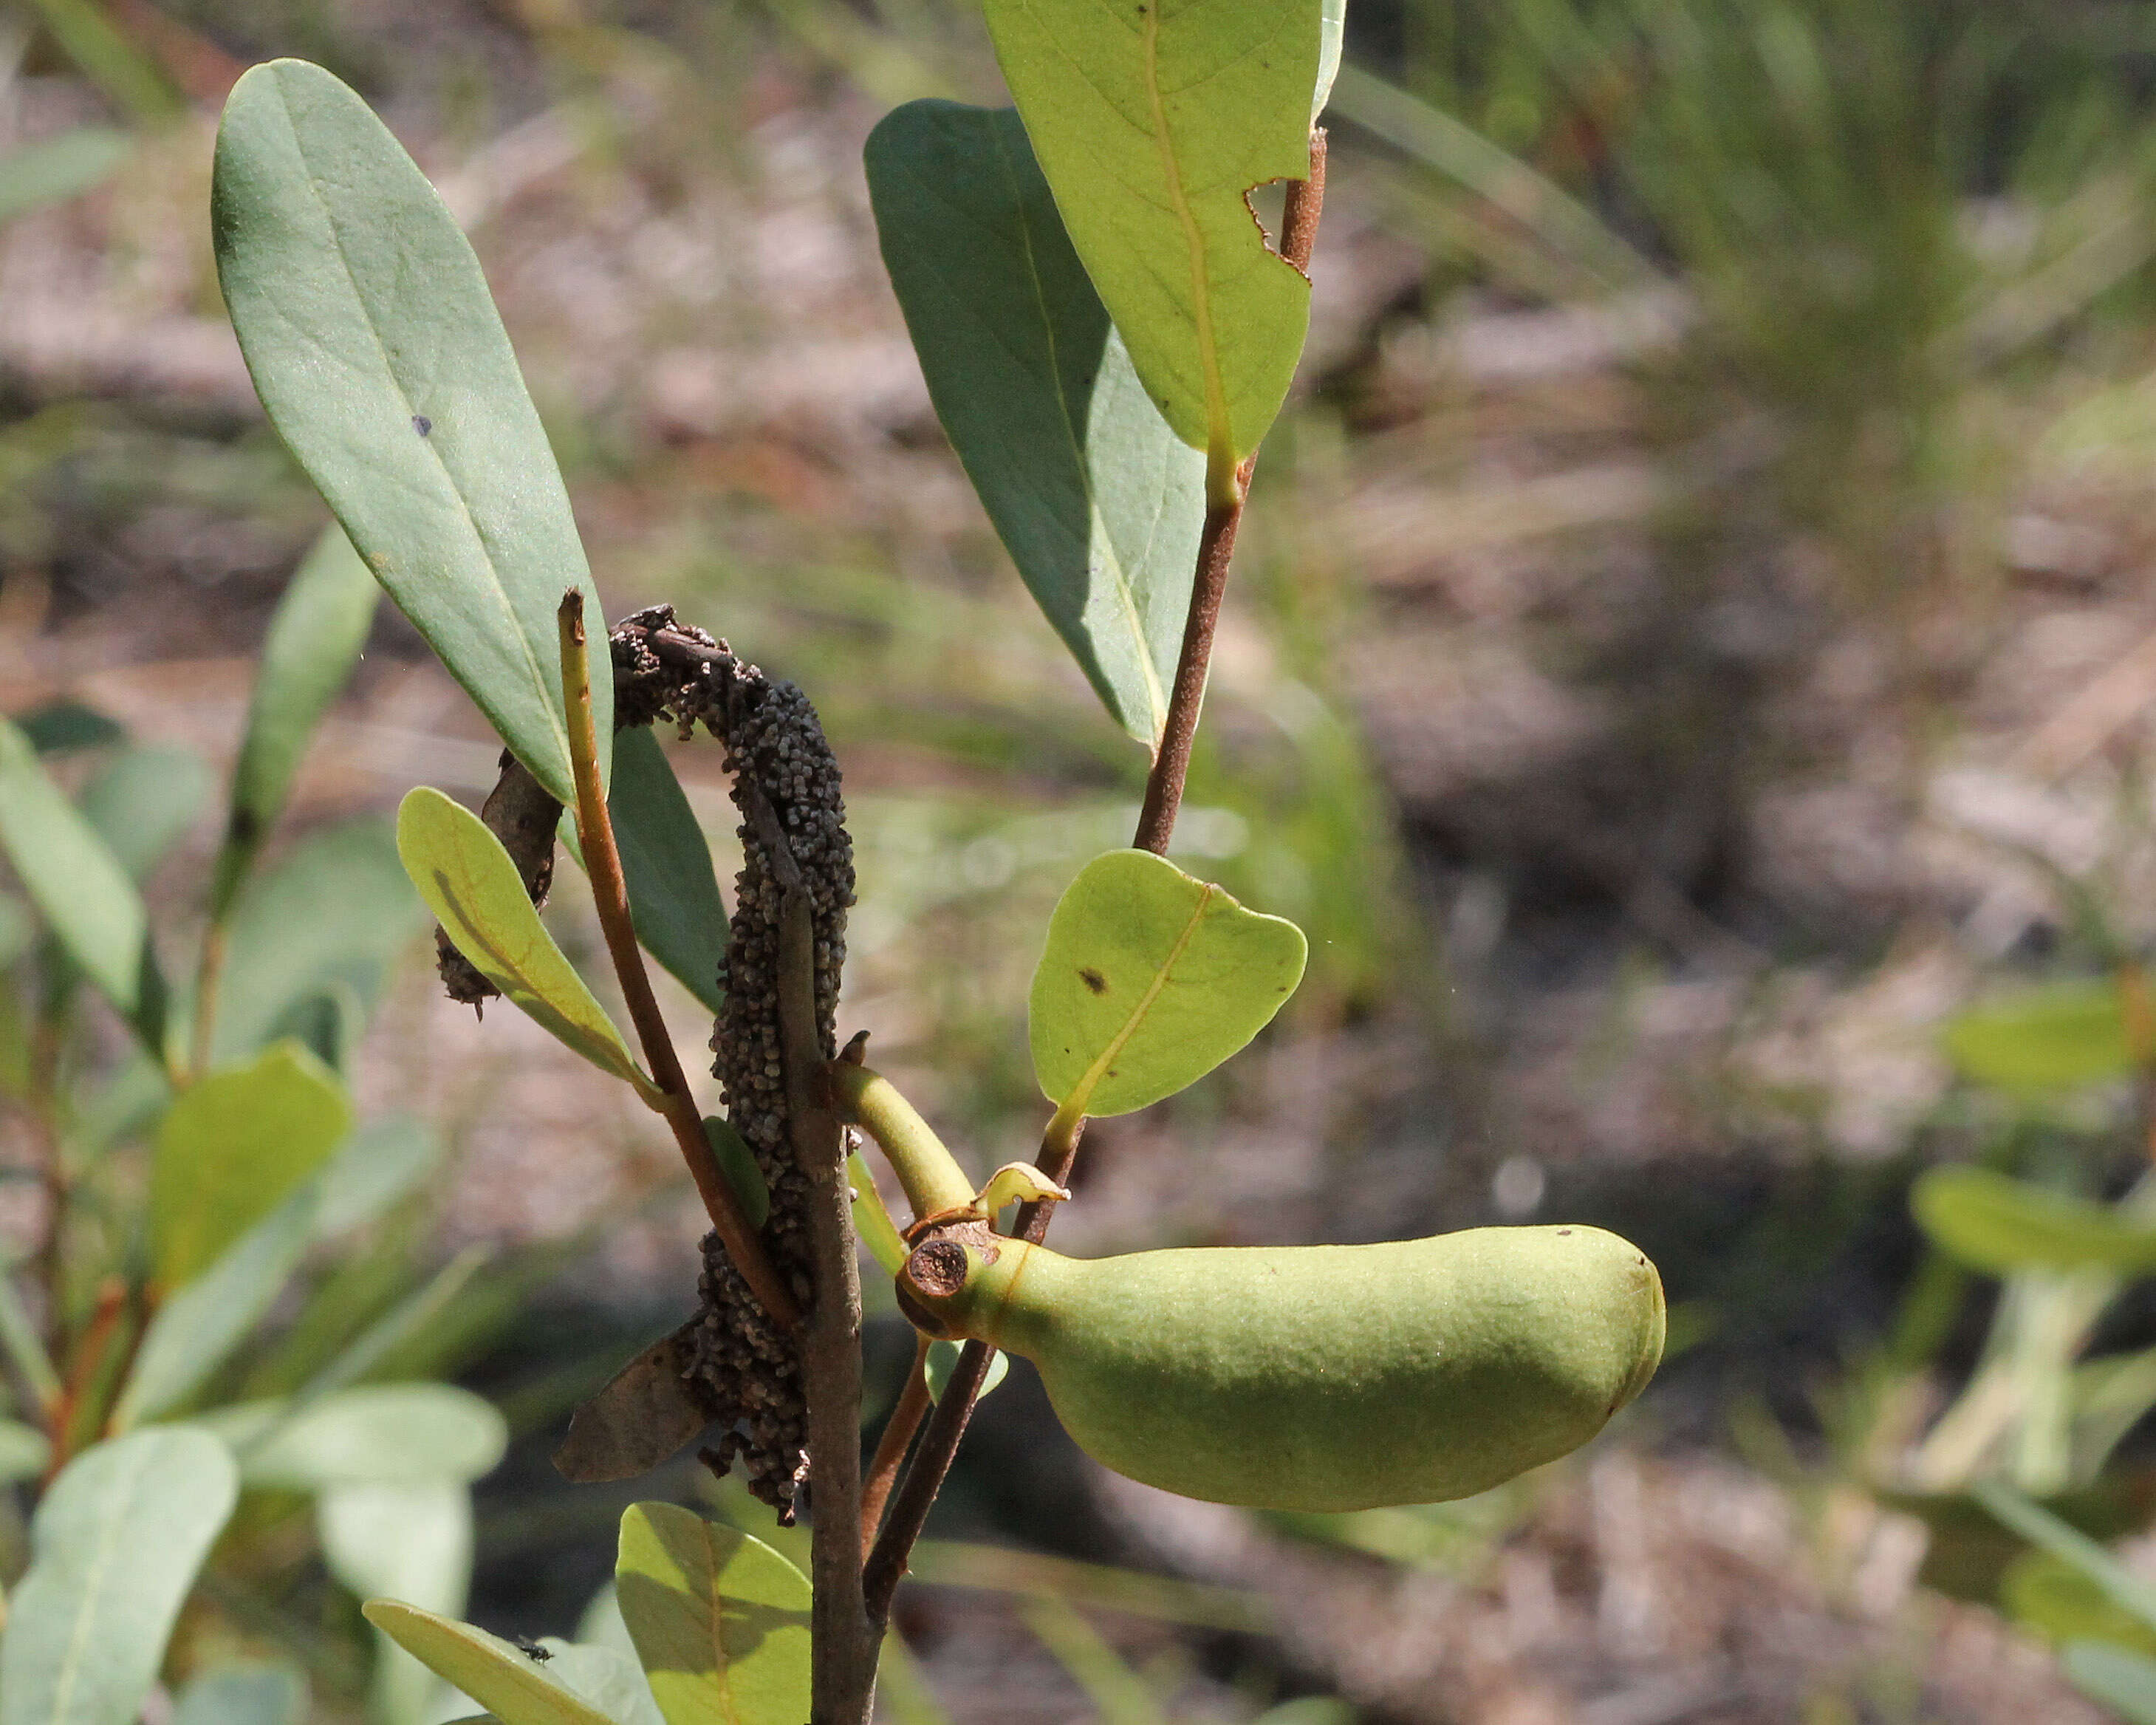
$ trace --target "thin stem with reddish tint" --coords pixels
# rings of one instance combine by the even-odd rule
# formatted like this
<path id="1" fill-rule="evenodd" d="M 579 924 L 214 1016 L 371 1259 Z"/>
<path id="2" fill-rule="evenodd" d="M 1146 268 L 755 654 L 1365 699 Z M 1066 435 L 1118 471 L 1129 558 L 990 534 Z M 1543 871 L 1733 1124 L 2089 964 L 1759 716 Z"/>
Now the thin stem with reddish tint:
<path id="1" fill-rule="evenodd" d="M 863 1481 L 860 1517 L 861 1553 L 864 1563 L 869 1557 L 901 1466 L 931 1404 L 926 1378 L 926 1363 L 930 1343 L 927 1337 L 918 1337 L 913 1361 L 900 1397 L 885 1427 Z"/>
<path id="2" fill-rule="evenodd" d="M 747 1286 L 767 1313 L 788 1329 L 798 1329 L 800 1308 L 776 1273 L 711 1152 L 697 1106 L 650 985 L 632 922 L 625 880 L 598 772 L 582 594 L 572 588 L 566 594 L 557 612 L 565 706 L 577 800 L 577 828 L 599 920 L 624 999 L 664 1105 L 660 1111 L 669 1123 L 713 1226 Z"/>

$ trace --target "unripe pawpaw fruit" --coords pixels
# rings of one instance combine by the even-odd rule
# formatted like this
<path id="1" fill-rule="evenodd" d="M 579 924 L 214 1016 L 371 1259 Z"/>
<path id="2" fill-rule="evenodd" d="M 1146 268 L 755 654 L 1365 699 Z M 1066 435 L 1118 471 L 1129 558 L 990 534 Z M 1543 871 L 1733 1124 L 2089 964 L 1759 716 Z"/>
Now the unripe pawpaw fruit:
<path id="1" fill-rule="evenodd" d="M 1580 1446 L 1645 1386 L 1662 1356 L 1666 1316 L 1659 1275 L 1644 1254 L 1620 1237 L 1589 1226 L 1485 1228 L 1389 1245 L 1167 1250 L 1086 1261 L 978 1231 L 930 1240 L 914 1250 L 900 1279 L 902 1305 L 924 1327 L 990 1343 L 1033 1361 L 1063 1425 L 1088 1455 L 1127 1476 L 1186 1497 L 1257 1507 L 1330 1512 L 1452 1499 L 1475 1494 Z"/>

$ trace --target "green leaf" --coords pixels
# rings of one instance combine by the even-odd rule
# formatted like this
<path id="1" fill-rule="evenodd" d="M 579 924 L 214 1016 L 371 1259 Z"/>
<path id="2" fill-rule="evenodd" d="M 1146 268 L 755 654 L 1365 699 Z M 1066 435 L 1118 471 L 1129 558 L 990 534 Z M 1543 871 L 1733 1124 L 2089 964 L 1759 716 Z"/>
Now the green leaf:
<path id="1" fill-rule="evenodd" d="M 1020 575 L 1118 724 L 1148 747 L 1159 744 L 1185 621 L 1205 509 L 1204 457 L 1175 436 L 1145 393 L 1123 345 L 1072 246 L 1016 112 L 925 100 L 896 109 L 870 133 L 864 158 L 883 255 L 939 418 Z"/>
<path id="2" fill-rule="evenodd" d="M 222 1443 L 202 1430 L 177 1428 L 141 1432 L 94 1445 L 66 1466 L 40 1503 L 30 1528 L 31 1565 L 9 1600 L 6 1635 L 0 1638 L 0 1725 L 132 1725 L 156 1678 L 167 1638 L 197 1572 L 237 1500 L 236 1468 Z"/>
<path id="3" fill-rule="evenodd" d="M 649 727 L 634 727 L 615 737 L 614 771 L 607 798 L 637 934 L 642 944 L 696 999 L 715 1014 L 722 1009 L 724 996 L 718 979 L 727 946 L 728 924 L 707 841 L 660 742 Z"/>
<path id="4" fill-rule="evenodd" d="M 102 747 L 126 741 L 126 729 L 108 716 L 72 698 L 63 696 L 42 703 L 15 716 L 15 723 L 40 755 L 65 752 L 80 749 Z"/>
<path id="5" fill-rule="evenodd" d="M 423 907 L 407 880 L 388 823 L 372 814 L 311 834 L 275 865 L 245 884 L 233 910 L 213 1039 L 213 1065 L 226 1065 L 245 1059 L 275 1034 L 299 1003 L 344 984 L 368 1011 L 378 997 L 391 962 L 424 925 Z"/>
<path id="6" fill-rule="evenodd" d="M 2084 1693 L 2134 1725 L 2156 1725 L 2156 1660 L 2100 1640 L 2072 1642 L 2061 1651 L 2061 1666 L 2070 1681 Z"/>
<path id="7" fill-rule="evenodd" d="M 543 1637 L 538 1644 L 550 1656 L 545 1664 L 547 1675 L 622 1725 L 666 1725 L 633 1649 L 575 1644 L 556 1637 Z"/>
<path id="8" fill-rule="evenodd" d="M 40 1476 L 49 1463 L 50 1450 L 49 1441 L 42 1431 L 14 1420 L 0 1420 L 0 1482 L 12 1482 Z"/>
<path id="9" fill-rule="evenodd" d="M 348 681 L 367 638 L 380 598 L 375 578 L 341 527 L 332 524 L 321 533 L 290 579 L 269 624 L 232 784 L 225 834 L 213 875 L 209 909 L 213 918 L 223 916 L 284 808 L 293 776 L 321 717 Z"/>
<path id="10" fill-rule="evenodd" d="M 239 1457 L 245 1485 L 310 1492 L 346 1483 L 417 1484 L 445 1481 L 467 1484 L 492 1471 L 506 1450 L 507 1425 L 497 1409 L 470 1391 L 442 1384 L 413 1383 L 372 1385 L 344 1390 L 298 1408 L 285 1398 L 221 1409 L 196 1421 L 219 1435 Z"/>
<path id="11" fill-rule="evenodd" d="M 107 179 L 135 151 L 133 141 L 126 133 L 103 126 L 81 126 L 0 155 L 0 224 L 38 208 L 70 198 Z"/>
<path id="12" fill-rule="evenodd" d="M 44 771 L 28 739 L 13 725 L 0 720 L 0 844 L 26 890 L 65 952 L 129 1022 L 152 1054 L 162 1058 L 166 1051 L 169 995 L 150 942 L 146 911 L 134 882 L 85 817 L 64 797 Z"/>
<path id="13" fill-rule="evenodd" d="M 308 1710 L 308 1686 L 304 1673 L 291 1666 L 275 1664 L 251 1663 L 223 1666 L 192 1678 L 180 1693 L 172 1717 L 172 1725 L 304 1725 Z"/>
<path id="14" fill-rule="evenodd" d="M 78 806 L 132 880 L 141 883 L 189 828 L 213 794 L 214 777 L 203 757 L 189 749 L 131 746 L 106 762 L 85 785 Z"/>
<path id="15" fill-rule="evenodd" d="M 232 90 L 218 136 L 213 192 L 213 221 L 221 285 L 236 334 L 269 416 L 382 583 L 534 776 L 562 802 L 574 803 L 560 677 L 556 612 L 566 588 L 581 588 L 589 618 L 603 617 L 560 475 L 471 248 L 423 174 L 357 95 L 321 67 L 287 59 L 253 67 Z M 592 655 L 593 700 L 598 713 L 611 711 L 611 663 L 603 651 Z M 602 766 L 611 739 L 600 726 Z"/>
<path id="16" fill-rule="evenodd" d="M 808 1717 L 810 1584 L 784 1557 L 745 1533 L 667 1503 L 639 1503 L 623 1514 L 616 1579 L 619 1606 L 667 1725 L 794 1725 Z"/>
<path id="17" fill-rule="evenodd" d="M 1999 1596 L 2001 1607 L 2016 1624 L 2056 1646 L 2082 1639 L 2108 1641 L 2156 1656 L 2156 1626 L 2147 1625 L 2115 1604 L 2095 1581 L 2077 1567 L 2048 1551 L 2025 1550 L 2009 1564 L 2000 1581 Z"/>
<path id="18" fill-rule="evenodd" d="M 1172 0 L 1111 10 L 1092 0 L 988 0 L 984 11 L 1000 64 L 1073 243 L 1153 400 L 1178 437 L 1209 454 L 1209 492 L 1217 503 L 1234 495 L 1233 467 L 1257 448 L 1282 404 L 1307 332 L 1309 282 L 1268 246 L 1245 196 L 1256 186 L 1308 174 L 1310 107 L 1319 71 L 1321 0 L 1240 0 L 1232 6 Z"/>
<path id="19" fill-rule="evenodd" d="M 419 1609 L 451 1618 L 464 1609 L 472 1559 L 473 1522 L 470 1491 L 459 1482 L 438 1481 L 402 1484 L 348 1483 L 328 1486 L 316 1499 L 317 1525 L 326 1560 L 334 1577 L 364 1602 L 388 1594 Z M 368 1713 L 377 1725 L 423 1725 L 442 1714 L 438 1686 L 430 1662 L 389 1641 L 382 1642 L 371 1683 Z M 515 1716 L 497 1707 L 511 1725 L 523 1725 Z"/>
<path id="20" fill-rule="evenodd" d="M 2156 1269 L 2156 1224 L 2128 1220 L 2116 1210 L 2025 1183 L 1989 1169 L 1954 1165 L 1927 1170 L 1911 1189 L 1911 1211 L 1923 1230 L 1943 1251 L 1971 1267 L 1998 1276 L 2024 1269 L 2099 1267 L 2123 1270 Z"/>
<path id="21" fill-rule="evenodd" d="M 154 125 L 172 119 L 185 105 L 154 59 L 114 26 L 95 0 L 32 0 L 47 30 L 71 60 L 109 99 L 136 121 Z"/>
<path id="22" fill-rule="evenodd" d="M 1976 1082 L 2010 1091 L 2034 1092 L 2081 1086 L 2118 1078 L 2133 1070 L 2134 1063 L 2120 990 L 2114 981 L 2103 979 L 2037 988 L 1963 1013 L 1947 1025 L 1943 1040 L 1946 1052 L 1961 1074 Z"/>
<path id="23" fill-rule="evenodd" d="M 429 1125 L 409 1116 L 391 1116 L 362 1125 L 346 1140 L 325 1171 L 316 1224 L 318 1237 L 328 1240 L 368 1225 L 420 1186 L 439 1163 L 447 1147 L 443 1137 Z"/>
<path id="24" fill-rule="evenodd" d="M 515 863 L 480 818 L 433 788 L 419 787 L 408 793 L 398 809 L 398 845 L 407 873 L 456 947 L 506 997 L 558 1040 L 594 1065 L 631 1083 L 649 1100 L 660 1093 L 635 1063 L 620 1034 L 545 927 L 526 896 Z"/>
<path id="25" fill-rule="evenodd" d="M 368 1620 L 437 1674 L 508 1725 L 617 1725 L 615 1722 L 548 1676 L 545 1666 L 511 1645 L 473 1626 L 391 1599 L 376 1598 L 363 1606 Z"/>
<path id="26" fill-rule="evenodd" d="M 2135 1620 L 2156 1628 L 2156 1587 L 2132 1573 L 2103 1547 L 2013 1488 L 1995 1480 L 1974 1483 L 1969 1492 L 1996 1520 L 2038 1548 L 2051 1553 L 2092 1579 L 2111 1601 Z"/>
<path id="27" fill-rule="evenodd" d="M 1115 1115 L 1135 1111 L 1185 1087 L 1245 1045 L 1275 1014 L 1300 981 L 1306 955 L 1306 939 L 1292 922 L 1245 910 L 1234 897 L 1145 851 L 1110 851 L 1088 864 L 1065 892 L 1054 913 L 1029 999 L 1030 1041 L 1037 1077 L 1045 1095 L 1067 1114 Z"/>
<path id="28" fill-rule="evenodd" d="M 910 1252 L 894 1222 L 871 1174 L 857 1150 L 848 1153 L 846 1175 L 853 1202 L 853 1216 L 856 1231 L 878 1265 L 889 1275 L 896 1276 Z"/>
<path id="29" fill-rule="evenodd" d="M 931 1341 L 923 1369 L 927 1389 L 932 1402 L 939 1402 L 951 1375 L 956 1368 L 962 1351 L 960 1343 L 947 1340 Z M 984 1399 L 1004 1380 L 1009 1370 L 1008 1357 L 999 1351 L 993 1353 L 976 1401 Z"/>
<path id="30" fill-rule="evenodd" d="M 178 1096 L 162 1122 L 150 1180 L 149 1222 L 153 1272 L 161 1286 L 173 1291 L 191 1282 L 327 1160 L 352 1129 L 352 1106 L 342 1086 L 320 1062 L 295 1043 L 283 1042 L 267 1050 L 248 1066 L 214 1073 Z"/>
<path id="31" fill-rule="evenodd" d="M 750 1146 L 731 1123 L 721 1117 L 706 1117 L 702 1122 L 706 1137 L 720 1169 L 741 1205 L 745 1218 L 752 1228 L 761 1228 L 770 1213 L 769 1186 Z"/>
<path id="32" fill-rule="evenodd" d="M 1340 68 L 1344 45 L 1346 0 L 1321 0 L 1319 66 L 1311 110 L 1312 125 L 1315 126 L 1329 102 L 1332 89 Z"/>

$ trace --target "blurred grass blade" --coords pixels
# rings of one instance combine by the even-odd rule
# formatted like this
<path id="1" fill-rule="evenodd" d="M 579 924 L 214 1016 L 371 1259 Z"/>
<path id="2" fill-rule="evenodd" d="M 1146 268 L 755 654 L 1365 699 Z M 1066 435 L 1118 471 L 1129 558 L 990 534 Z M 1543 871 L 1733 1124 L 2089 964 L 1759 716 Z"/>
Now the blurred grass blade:
<path id="1" fill-rule="evenodd" d="M 658 738 L 649 726 L 627 729 L 616 737 L 614 770 L 608 788 L 608 806 L 619 850 L 635 931 L 644 948 L 702 1004 L 715 1014 L 721 1009 L 724 998 L 719 978 L 728 942 L 728 919 L 714 870 L 710 846 Z"/>
<path id="2" fill-rule="evenodd" d="M 19 147 L 0 157 L 0 225 L 44 205 L 64 201 L 91 188 L 109 177 L 133 153 L 135 144 L 126 133 L 100 126 L 84 126 Z"/>
<path id="3" fill-rule="evenodd" d="M 878 1673 L 877 1701 L 889 1709 L 895 1725 L 952 1725 L 950 1717 L 936 1697 L 919 1663 L 896 1630 L 886 1630 L 881 1647 Z"/>
<path id="4" fill-rule="evenodd" d="M 309 1690 L 304 1672 L 283 1664 L 247 1663 L 220 1666 L 192 1677 L 179 1693 L 172 1717 L 172 1725 L 304 1725 L 308 1715 Z"/>
<path id="5" fill-rule="evenodd" d="M 237 1501 L 236 1469 L 223 1445 L 203 1430 L 177 1428 L 136 1433 L 89 1448 L 65 1467 L 40 1502 L 30 1527 L 31 1564 L 9 1599 L 6 1635 L 0 1638 L 0 1725 L 121 1725 L 136 1718 L 155 1681 L 168 1637 L 198 1568 Z"/>
<path id="6" fill-rule="evenodd" d="M 226 831 L 212 882 L 209 908 L 212 919 L 222 922 L 262 845 L 283 811 L 293 776 L 322 716 L 349 680 L 366 642 L 380 598 L 377 583 L 341 527 L 333 523 L 323 531 L 289 582 L 270 623 L 257 670 L 245 729 L 234 773 Z"/>
<path id="7" fill-rule="evenodd" d="M 168 1056 L 168 995 L 150 942 L 146 911 L 133 882 L 97 832 L 46 774 L 28 739 L 13 725 L 0 720 L 0 843 L 28 893 L 70 957 L 127 1020 L 151 1054 L 162 1061 Z"/>
<path id="8" fill-rule="evenodd" d="M 2156 1725 L 2156 1659 L 2102 1641 L 2082 1640 L 2069 1644 L 2061 1653 L 2061 1668 L 2071 1681 L 2087 1697 L 2115 1712 L 2132 1725 Z"/>
<path id="9" fill-rule="evenodd" d="M 157 124 L 182 112 L 183 102 L 157 64 L 117 28 L 93 0 L 31 0 L 36 12 L 63 51 L 100 90 L 135 121 Z"/>
<path id="10" fill-rule="evenodd" d="M 150 1180 L 148 1223 L 155 1285 L 168 1292 L 184 1286 L 217 1261 L 239 1239 L 326 1162 L 352 1127 L 352 1107 L 343 1087 L 317 1060 L 292 1042 L 282 1042 L 266 1050 L 249 1065 L 213 1074 L 177 1096 L 161 1123 Z"/>
<path id="11" fill-rule="evenodd" d="M 508 999 L 562 1044 L 603 1070 L 629 1081 L 654 1106 L 660 1093 L 631 1055 L 618 1029 L 555 942 L 528 899 L 514 860 L 479 817 L 429 786 L 409 792 L 398 809 L 398 845 L 407 874 L 456 947 Z"/>
<path id="12" fill-rule="evenodd" d="M 809 1583 L 786 1558 L 747 1534 L 672 1504 L 634 1504 L 623 1515 L 616 1578 L 619 1605 L 667 1725 L 787 1725 L 809 1717 Z"/>
<path id="13" fill-rule="evenodd" d="M 565 588 L 581 588 L 590 616 L 603 616 L 557 465 L 470 247 L 425 177 L 359 97 L 321 67 L 289 59 L 253 67 L 234 88 L 218 136 L 212 202 L 219 276 L 235 331 L 269 417 L 324 495 L 375 574 L 531 773 L 562 802 L 574 803 L 560 683 L 556 611 Z M 611 663 L 599 653 L 592 667 L 594 709 L 611 712 Z M 603 724 L 598 738 L 603 769 L 611 735 Z"/>
<path id="14" fill-rule="evenodd" d="M 303 1384 L 294 1398 L 295 1404 L 304 1405 L 366 1378 L 451 1307 L 473 1277 L 494 1260 L 495 1247 L 476 1241 L 463 1250 L 355 1339 L 327 1365 Z"/>
<path id="15" fill-rule="evenodd" d="M 375 1598 L 363 1608 L 369 1620 L 445 1681 L 487 1708 L 506 1725 L 614 1725 L 614 1722 L 547 1676 L 544 1666 L 510 1644 L 471 1625 L 392 1599 Z"/>
<path id="16" fill-rule="evenodd" d="M 1053 1599 L 1035 1599 L 1019 1607 L 1021 1618 L 1091 1702 L 1093 1714 L 1106 1725 L 1167 1725 L 1167 1715 L 1158 1696 L 1096 1629 L 1067 1603 Z"/>
<path id="17" fill-rule="evenodd" d="M 1023 579 L 1117 723 L 1148 749 L 1158 747 L 1183 629 L 1204 514 L 1204 459 L 1173 432 L 1147 396 L 1069 239 L 1016 112 L 923 100 L 890 113 L 870 136 L 864 157 L 882 254 L 940 420 Z"/>
<path id="18" fill-rule="evenodd" d="M 2156 1628 L 2156 1586 L 2133 1574 L 2102 1546 L 2010 1486 L 1996 1481 L 1983 1481 L 1970 1486 L 1971 1494 L 1998 1521 L 2033 1544 L 2061 1558 L 2099 1585 L 2113 1603 L 2143 1623 Z"/>
<path id="19" fill-rule="evenodd" d="M 2067 1270 L 2092 1268 L 2126 1271 L 2156 1269 L 2156 1223 L 2132 1220 L 2116 1209 L 2066 1195 L 1984 1168 L 1955 1165 L 1928 1169 L 1911 1189 L 1911 1210 L 1921 1227 L 1942 1250 L 1969 1267 L 1998 1276 L 2029 1269 Z"/>
<path id="20" fill-rule="evenodd" d="M 90 778 L 82 790 L 78 807 L 131 878 L 139 884 L 146 880 L 175 844 L 183 837 L 213 793 L 213 774 L 203 758 L 192 750 L 136 745 L 123 749 Z"/>
<path id="21" fill-rule="evenodd" d="M 316 1499 L 316 1520 L 324 1555 L 331 1574 L 363 1602 L 388 1596 L 449 1620 L 464 1609 L 472 1561 L 473 1521 L 470 1489 L 458 1481 L 438 1481 L 406 1484 L 339 1484 L 324 1490 Z M 371 1680 L 368 1714 L 374 1725 L 425 1725 L 442 1714 L 438 1670 L 399 1645 L 382 1645 Z M 511 1725 L 526 1725 L 514 1713 L 498 1708 Z"/>
<path id="22" fill-rule="evenodd" d="M 1310 284 L 1267 245 L 1244 195 L 1253 187 L 1309 172 L 1309 107 L 1318 79 L 1321 0 L 1242 0 L 1234 6 L 1149 7 L 1132 23 L 1089 0 L 988 0 L 986 16 L 1002 69 L 1072 242 L 1153 401 L 1182 440 L 1207 452 L 1209 495 L 1218 504 L 1235 495 L 1234 466 L 1255 450 L 1282 404 L 1307 331 Z"/>

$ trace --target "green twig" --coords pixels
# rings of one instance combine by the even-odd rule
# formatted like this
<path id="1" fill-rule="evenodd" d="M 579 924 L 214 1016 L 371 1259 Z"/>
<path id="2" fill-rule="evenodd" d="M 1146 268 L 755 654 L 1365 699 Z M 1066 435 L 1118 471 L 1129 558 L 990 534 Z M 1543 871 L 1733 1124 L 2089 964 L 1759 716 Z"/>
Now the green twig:
<path id="1" fill-rule="evenodd" d="M 896 1173 L 916 1220 L 970 1205 L 975 1189 L 934 1131 L 889 1081 L 866 1066 L 843 1059 L 830 1063 L 828 1070 L 835 1103 L 844 1122 L 863 1127 L 876 1142 Z"/>

